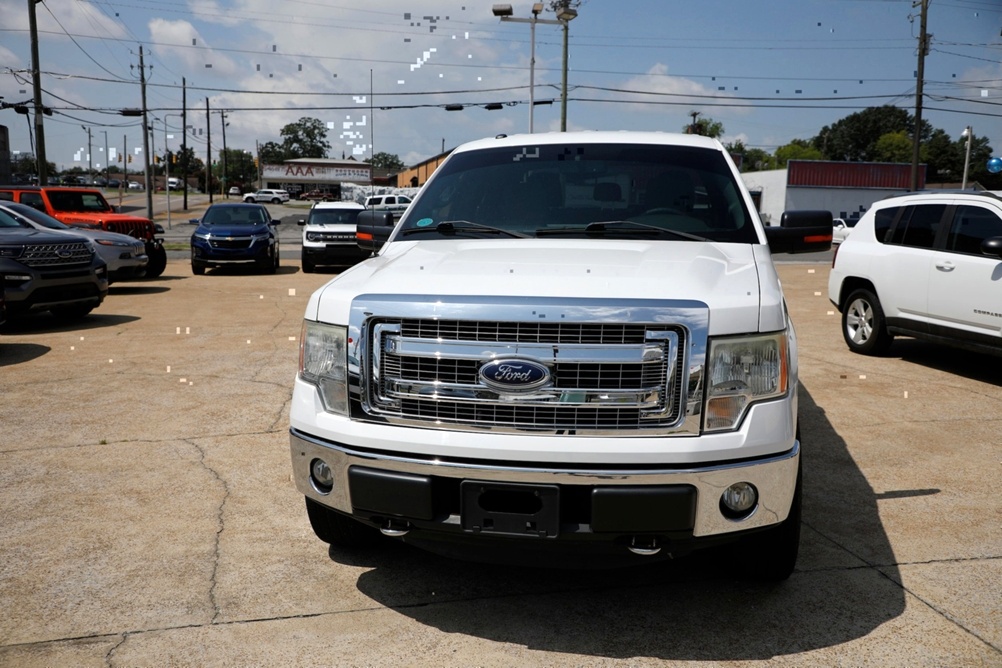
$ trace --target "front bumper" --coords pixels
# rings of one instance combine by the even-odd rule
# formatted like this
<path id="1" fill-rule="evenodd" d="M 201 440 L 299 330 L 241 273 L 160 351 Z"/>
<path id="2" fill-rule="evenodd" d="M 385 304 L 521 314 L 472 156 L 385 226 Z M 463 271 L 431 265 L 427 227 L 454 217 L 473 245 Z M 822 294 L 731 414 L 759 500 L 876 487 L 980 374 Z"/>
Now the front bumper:
<path id="1" fill-rule="evenodd" d="M 783 522 L 788 515 L 795 493 L 801 448 L 797 440 L 789 452 L 746 460 L 674 467 L 644 466 L 592 466 L 459 460 L 370 451 L 319 439 L 292 428 L 290 435 L 290 450 L 296 487 L 305 497 L 372 525 L 401 524 L 420 532 L 458 535 L 492 534 L 471 512 L 468 481 L 474 481 L 502 496 L 508 491 L 557 495 L 554 512 L 548 512 L 546 537 L 564 540 L 621 541 L 632 536 L 656 536 L 676 544 L 709 542 Z M 750 482 L 759 492 L 759 501 L 753 513 L 739 520 L 728 518 L 721 509 L 720 498 L 725 489 L 736 482 Z M 311 479 L 311 465 L 316 458 L 327 462 L 335 481 L 329 493 L 317 487 Z M 506 525 L 494 535 L 512 538 L 517 531 Z M 529 522 L 536 522 L 532 511 L 525 514 Z M 527 535 L 540 535 L 534 525 Z M 503 508 L 495 517 L 505 521 Z"/>
<path id="2" fill-rule="evenodd" d="M 266 262 L 270 259 L 272 240 L 262 240 L 251 242 L 247 246 L 239 248 L 217 248 L 202 239 L 191 243 L 192 261 L 209 266 L 216 265 L 261 263 Z"/>
<path id="3" fill-rule="evenodd" d="M 315 265 L 322 266 L 352 266 L 371 256 L 371 252 L 363 249 L 354 244 L 302 245 L 303 256 Z"/>

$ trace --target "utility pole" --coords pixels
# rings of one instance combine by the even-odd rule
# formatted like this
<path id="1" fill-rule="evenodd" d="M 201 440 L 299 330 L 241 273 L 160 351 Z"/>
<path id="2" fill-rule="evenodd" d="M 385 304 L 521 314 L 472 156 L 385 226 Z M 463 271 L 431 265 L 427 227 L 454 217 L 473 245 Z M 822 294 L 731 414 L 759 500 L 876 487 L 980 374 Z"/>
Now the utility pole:
<path id="1" fill-rule="evenodd" d="M 106 186 L 107 188 L 107 183 L 110 179 L 110 157 L 107 131 L 103 129 L 102 133 L 104 134 L 105 144 L 105 178 Z"/>
<path id="2" fill-rule="evenodd" d="M 210 205 L 213 201 L 213 192 L 211 184 L 212 153 L 211 140 L 211 116 L 209 104 L 210 104 L 208 96 L 206 99 L 206 118 L 207 126 L 206 131 L 207 151 L 206 174 L 206 190 L 209 195 L 209 199 Z"/>
<path id="3" fill-rule="evenodd" d="M 183 163 L 183 175 L 182 179 L 183 183 L 183 210 L 188 211 L 188 187 L 187 178 L 188 174 L 187 151 L 186 137 L 187 133 L 186 112 L 186 78 L 182 77 L 182 108 L 181 112 L 182 126 L 182 142 L 181 147 Z"/>
<path id="4" fill-rule="evenodd" d="M 88 180 L 92 179 L 93 175 L 92 150 L 92 135 L 91 128 L 82 125 L 81 128 L 87 132 L 88 136 L 87 161 L 88 159 Z"/>
<path id="5" fill-rule="evenodd" d="M 918 55 L 915 111 L 914 120 L 915 124 L 913 142 L 913 152 L 911 170 L 911 191 L 917 191 L 919 186 L 919 166 L 921 137 L 924 78 L 924 61 L 929 49 L 929 36 L 927 32 L 927 16 L 930 0 L 915 0 L 913 7 L 921 6 L 919 43 L 918 48 Z"/>
<path id="6" fill-rule="evenodd" d="M 147 209 L 147 217 L 151 220 L 153 219 L 152 184 L 150 172 L 150 140 L 146 95 L 146 87 L 144 59 L 142 46 L 141 45 L 139 50 L 140 68 L 140 74 L 142 109 L 142 122 L 144 165 L 146 199 Z"/>
<path id="7" fill-rule="evenodd" d="M 220 110 L 222 129 L 222 143 L 223 147 L 222 154 L 222 175 L 221 194 L 225 195 L 228 199 L 227 180 L 227 166 L 226 143 L 226 137 L 225 128 L 228 124 L 226 120 L 226 114 L 225 110 Z"/>
<path id="8" fill-rule="evenodd" d="M 41 0 L 28 0 L 28 4 L 30 39 L 30 46 L 32 66 L 34 111 L 35 139 L 36 146 L 35 150 L 39 185 L 47 185 L 48 181 L 46 156 L 44 136 L 43 119 L 44 108 L 42 104 L 39 57 L 37 24 L 35 6 Z"/>

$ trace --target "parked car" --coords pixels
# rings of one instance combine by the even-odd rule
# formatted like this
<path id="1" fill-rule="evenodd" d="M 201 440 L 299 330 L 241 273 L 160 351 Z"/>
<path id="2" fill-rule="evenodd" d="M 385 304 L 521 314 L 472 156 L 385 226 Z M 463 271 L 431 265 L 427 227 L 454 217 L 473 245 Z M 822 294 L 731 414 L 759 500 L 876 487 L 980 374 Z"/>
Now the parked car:
<path id="1" fill-rule="evenodd" d="M 356 220 L 360 212 L 365 210 L 363 206 L 354 202 L 315 202 L 306 218 L 299 219 L 298 224 L 304 226 L 303 232 L 301 261 L 303 271 L 308 273 L 315 271 L 317 266 L 349 267 L 370 256 L 371 252 L 363 250 L 358 246 L 356 236 Z"/>
<path id="2" fill-rule="evenodd" d="M 157 277 L 163 273 L 167 259 L 162 239 L 163 228 L 149 219 L 137 215 L 121 213 L 111 205 L 100 190 L 84 188 L 19 186 L 0 186 L 0 199 L 24 204 L 35 208 L 68 225 L 89 228 L 97 227 L 106 231 L 124 234 L 144 241 L 149 260 L 146 270 L 146 277 Z"/>
<path id="3" fill-rule="evenodd" d="M 846 239 L 859 220 L 858 218 L 851 219 L 833 218 L 833 244 L 840 244 Z"/>
<path id="4" fill-rule="evenodd" d="M 240 197 L 242 193 L 240 187 L 236 186 L 229 187 L 228 194 L 229 196 L 233 196 Z"/>
<path id="5" fill-rule="evenodd" d="M 885 199 L 872 206 L 837 250 L 829 278 L 829 298 L 841 313 L 841 329 L 845 341 L 851 351 L 872 356 L 886 352 L 896 335 L 926 339 L 946 345 L 1002 355 L 1002 273 L 1002 199 L 994 194 L 967 192 L 913 193 Z"/>
<path id="6" fill-rule="evenodd" d="M 137 181 L 127 181 L 127 188 L 130 190 L 144 190 L 144 186 L 141 182 Z"/>
<path id="7" fill-rule="evenodd" d="M 299 197 L 300 200 L 319 201 L 327 201 L 334 198 L 333 194 L 327 191 L 321 190 L 311 190 L 302 193 Z"/>
<path id="8" fill-rule="evenodd" d="M 240 265 L 254 265 L 269 273 L 275 273 L 280 265 L 280 243 L 275 227 L 280 221 L 271 217 L 267 209 L 262 204 L 246 203 L 224 203 L 211 204 L 200 219 L 191 219 L 191 223 L 198 226 L 191 238 L 191 267 L 194 275 L 204 274 L 206 269 L 212 267 Z"/>
<path id="9" fill-rule="evenodd" d="M 412 201 L 409 197 L 402 195 L 379 195 L 367 197 L 365 204 L 365 208 L 374 210 L 397 211 L 404 211 Z"/>
<path id="10" fill-rule="evenodd" d="M 268 202 L 277 204 L 289 201 L 290 197 L 288 192 L 284 190 L 272 189 L 265 189 L 244 195 L 243 201 L 250 203 L 259 203 Z"/>
<path id="11" fill-rule="evenodd" d="M 3 289 L 7 316 L 11 318 L 30 312 L 47 311 L 60 318 L 73 319 L 85 316 L 102 303 L 108 291 L 107 268 L 91 241 L 82 236 L 36 229 L 8 212 L 0 210 L 0 275 L 4 276 Z"/>
<path id="12" fill-rule="evenodd" d="M 117 179 L 112 179 L 107 182 L 106 188 L 111 189 L 118 189 L 121 185 L 121 181 Z"/>
<path id="13" fill-rule="evenodd" d="M 127 235 L 79 226 L 73 227 L 63 224 L 58 220 L 30 206 L 23 204 L 0 202 L 0 209 L 38 229 L 45 229 L 84 236 L 94 242 L 97 251 L 108 267 L 108 283 L 144 277 L 149 260 L 144 242 Z"/>

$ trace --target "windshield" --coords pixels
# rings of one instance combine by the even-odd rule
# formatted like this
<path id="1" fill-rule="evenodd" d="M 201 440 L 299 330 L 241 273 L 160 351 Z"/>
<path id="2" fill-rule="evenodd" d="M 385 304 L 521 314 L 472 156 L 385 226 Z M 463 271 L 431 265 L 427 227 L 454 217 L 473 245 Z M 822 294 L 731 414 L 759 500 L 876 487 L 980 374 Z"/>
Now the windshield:
<path id="1" fill-rule="evenodd" d="M 54 218 L 30 206 L 22 204 L 12 204 L 6 205 L 8 210 L 20 216 L 47 228 L 62 230 L 70 230 L 70 228 Z"/>
<path id="2" fill-rule="evenodd" d="M 92 192 L 64 191 L 48 191 L 49 200 L 54 210 L 66 212 L 113 212 L 112 208 L 100 193 Z"/>
<path id="3" fill-rule="evenodd" d="M 264 212 L 261 208 L 256 206 L 244 207 L 238 206 L 214 207 L 210 206 L 201 220 L 202 225 L 264 225 L 267 221 Z"/>
<path id="4" fill-rule="evenodd" d="M 22 228 L 31 227 L 26 223 L 22 222 L 6 210 L 0 209 L 0 229 L 13 228 Z"/>
<path id="5" fill-rule="evenodd" d="M 312 225 L 349 224 L 355 224 L 360 210 L 352 209 L 315 209 L 310 212 L 308 223 Z"/>
<path id="6" fill-rule="evenodd" d="M 454 154 L 440 169 L 405 215 L 397 238 L 428 239 L 463 236 L 504 238 L 500 231 L 535 237 L 557 236 L 564 237 L 642 238 L 758 243 L 758 235 L 730 167 L 722 153 L 707 148 L 630 144 L 584 144 L 510 147 Z"/>

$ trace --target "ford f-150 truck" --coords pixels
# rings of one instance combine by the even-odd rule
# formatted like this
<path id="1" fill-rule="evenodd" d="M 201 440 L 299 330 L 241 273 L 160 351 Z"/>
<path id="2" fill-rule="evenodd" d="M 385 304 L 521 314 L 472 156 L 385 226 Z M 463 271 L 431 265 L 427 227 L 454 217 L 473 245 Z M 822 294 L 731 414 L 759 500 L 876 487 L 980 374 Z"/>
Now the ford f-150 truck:
<path id="1" fill-rule="evenodd" d="M 771 253 L 830 249 L 831 212 L 787 212 L 782 227 L 764 228 L 734 164 L 718 141 L 697 136 L 656 133 L 595 132 L 538 134 L 480 140 L 457 148 L 433 175 L 397 224 L 383 211 L 359 214 L 359 243 L 379 253 L 332 279 L 312 295 L 307 306 L 290 416 L 292 468 L 314 532 L 324 542 L 348 548 L 379 537 L 375 530 L 433 551 L 483 560 L 621 565 L 676 556 L 733 540 L 731 560 L 746 576 L 776 580 L 788 578 L 797 559 L 801 511 L 801 452 L 797 408 L 797 343 Z"/>

